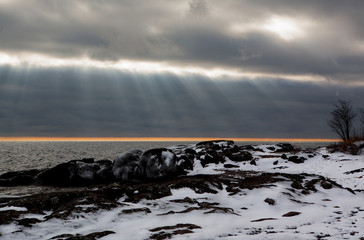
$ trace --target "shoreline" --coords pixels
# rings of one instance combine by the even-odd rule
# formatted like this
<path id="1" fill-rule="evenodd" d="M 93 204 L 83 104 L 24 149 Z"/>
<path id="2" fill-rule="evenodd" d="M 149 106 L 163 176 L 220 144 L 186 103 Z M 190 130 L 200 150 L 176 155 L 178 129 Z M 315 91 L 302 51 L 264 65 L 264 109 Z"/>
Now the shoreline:
<path id="1" fill-rule="evenodd" d="M 0 137 L 0 141 L 36 141 L 34 142 L 43 141 L 64 141 L 97 142 L 146 142 L 195 142 L 217 140 L 231 140 L 235 142 L 340 142 L 339 139 L 313 138 L 239 138 L 199 137 L 32 137 L 26 136 L 24 137 Z"/>

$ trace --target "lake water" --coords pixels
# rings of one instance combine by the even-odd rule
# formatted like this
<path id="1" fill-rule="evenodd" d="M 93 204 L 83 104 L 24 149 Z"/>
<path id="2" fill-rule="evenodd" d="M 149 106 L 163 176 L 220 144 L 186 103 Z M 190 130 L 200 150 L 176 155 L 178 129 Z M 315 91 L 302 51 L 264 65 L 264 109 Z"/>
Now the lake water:
<path id="1" fill-rule="evenodd" d="M 75 159 L 90 158 L 94 158 L 95 160 L 108 159 L 113 160 L 117 155 L 126 151 L 137 149 L 144 150 L 155 148 L 165 147 L 182 144 L 193 144 L 197 142 L 0 142 L 0 174 L 10 171 L 15 171 L 31 169 L 39 169 L 52 167 L 60 163 Z M 297 147 L 301 148 L 325 146 L 331 143 L 303 142 L 292 143 Z M 237 145 L 244 145 L 275 144 L 278 142 L 236 142 Z"/>

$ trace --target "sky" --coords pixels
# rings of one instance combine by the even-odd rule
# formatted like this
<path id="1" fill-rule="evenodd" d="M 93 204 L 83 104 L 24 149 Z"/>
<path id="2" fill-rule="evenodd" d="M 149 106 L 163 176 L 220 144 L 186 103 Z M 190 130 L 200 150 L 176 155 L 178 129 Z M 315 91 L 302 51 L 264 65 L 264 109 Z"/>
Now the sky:
<path id="1" fill-rule="evenodd" d="M 58 137 L 193 137 L 292 138 L 335 138 L 327 124 L 333 105 L 340 99 L 350 101 L 355 108 L 364 108 L 364 1 L 358 0 L 250 0 L 187 0 L 179 1 L 157 0 L 83 0 L 0 0 L 0 137 L 27 136 Z"/>

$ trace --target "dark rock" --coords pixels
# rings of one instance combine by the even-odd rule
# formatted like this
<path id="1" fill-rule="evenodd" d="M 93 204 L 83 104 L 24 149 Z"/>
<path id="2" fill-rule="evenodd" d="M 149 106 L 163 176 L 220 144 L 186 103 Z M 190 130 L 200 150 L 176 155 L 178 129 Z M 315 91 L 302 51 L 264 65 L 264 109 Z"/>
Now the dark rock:
<path id="1" fill-rule="evenodd" d="M 275 151 L 276 152 L 290 152 L 295 150 L 295 149 L 291 144 L 287 143 L 280 143 L 275 146 L 279 147 L 280 148 Z"/>
<path id="2" fill-rule="evenodd" d="M 71 184 L 71 177 L 70 170 L 74 171 L 75 167 L 75 163 L 73 162 L 69 162 L 67 163 L 62 163 L 50 169 L 45 170 L 37 175 L 37 182 L 42 185 L 67 186 Z M 71 174 L 74 175 L 74 172 Z"/>
<path id="3" fill-rule="evenodd" d="M 15 171 L 8 172 L 0 175 L 0 179 L 10 179 L 14 177 L 26 175 L 34 177 L 41 172 L 41 170 L 35 169 L 30 169 L 32 170 Z"/>
<path id="4" fill-rule="evenodd" d="M 304 188 L 300 182 L 296 181 L 294 181 L 291 185 L 292 188 L 297 189 L 304 189 Z"/>
<path id="5" fill-rule="evenodd" d="M 225 155 L 214 150 L 208 149 L 207 151 L 203 151 L 199 152 L 197 157 L 200 161 L 202 166 L 204 167 L 208 164 L 212 164 L 211 163 L 215 164 L 224 163 L 225 161 Z"/>
<path id="6" fill-rule="evenodd" d="M 321 180 L 318 179 L 313 179 L 309 181 L 304 184 L 305 189 L 316 192 L 318 190 L 315 188 L 315 184 Z"/>
<path id="7" fill-rule="evenodd" d="M 249 161 L 253 159 L 253 155 L 249 152 L 245 151 L 240 148 L 238 148 L 238 149 L 233 152 L 234 151 L 226 151 L 224 152 L 227 157 L 231 160 L 235 162 L 238 162 Z"/>
<path id="8" fill-rule="evenodd" d="M 273 165 L 277 165 L 278 164 L 278 160 L 277 160 L 273 162 Z"/>
<path id="9" fill-rule="evenodd" d="M 32 184 L 34 184 L 35 178 L 36 175 L 41 172 L 41 170 L 33 169 L 29 170 L 17 171 L 14 171 L 5 173 L 1 175 L 0 176 L 0 186 L 24 186 Z"/>
<path id="10" fill-rule="evenodd" d="M 193 233 L 192 229 L 201 229 L 201 227 L 193 224 L 176 224 L 178 225 L 170 226 L 166 226 L 155 228 L 148 231 L 154 232 L 158 232 L 149 237 L 151 238 L 149 239 L 153 239 L 160 240 L 169 239 L 176 235 L 179 235 Z M 165 232 L 165 231 L 169 231 L 170 232 Z"/>
<path id="11" fill-rule="evenodd" d="M 32 225 L 38 223 L 42 221 L 36 218 L 25 218 L 23 219 L 17 220 L 18 225 L 21 225 L 27 227 L 32 227 Z"/>
<path id="12" fill-rule="evenodd" d="M 282 217 L 289 217 L 296 216 L 301 214 L 301 212 L 291 211 L 292 212 L 288 212 L 282 215 Z"/>
<path id="13" fill-rule="evenodd" d="M 97 182 L 104 183 L 112 182 L 114 180 L 113 167 L 113 163 L 109 160 L 100 160 L 95 163 L 99 166 L 99 168 L 96 172 L 95 175 Z"/>
<path id="14" fill-rule="evenodd" d="M 141 158 L 141 163 L 139 168 L 140 172 L 143 177 L 152 179 L 168 177 L 174 177 L 185 172 L 182 165 L 177 165 L 177 158 L 175 154 L 171 150 L 164 148 L 159 148 L 157 149 L 152 149 L 144 152 Z"/>
<path id="15" fill-rule="evenodd" d="M 0 179 L 0 186 L 24 186 L 28 185 L 33 184 L 35 179 L 33 176 L 27 175 L 20 175 L 7 179 Z"/>
<path id="16" fill-rule="evenodd" d="M 257 166 L 257 164 L 255 160 L 253 159 L 254 160 L 250 161 L 250 164 L 253 165 Z"/>
<path id="17" fill-rule="evenodd" d="M 267 198 L 263 201 L 269 204 L 270 205 L 275 205 L 276 203 L 276 201 L 270 198 Z"/>
<path id="18" fill-rule="evenodd" d="M 202 166 L 204 167 L 208 164 L 212 163 L 214 164 L 223 163 L 227 160 L 225 159 L 231 157 L 231 160 L 235 160 L 234 159 L 238 160 L 239 156 L 235 153 L 239 150 L 237 146 L 235 145 L 233 141 L 221 140 L 217 140 L 215 141 L 207 141 L 196 144 L 197 152 L 198 152 L 196 158 L 200 161 Z"/>
<path id="19" fill-rule="evenodd" d="M 129 209 L 125 209 L 121 211 L 121 214 L 126 214 L 141 213 L 151 213 L 151 210 L 149 208 L 145 207 L 143 208 L 137 208 Z"/>
<path id="20" fill-rule="evenodd" d="M 275 150 L 275 147 L 271 146 L 272 147 L 267 147 L 268 150 L 273 151 Z"/>
<path id="21" fill-rule="evenodd" d="M 331 189 L 332 188 L 332 184 L 331 184 L 326 181 L 321 181 L 321 187 L 325 189 Z"/>
<path id="22" fill-rule="evenodd" d="M 224 164 L 224 168 L 239 168 L 239 166 L 238 165 L 228 164 Z"/>
<path id="23" fill-rule="evenodd" d="M 364 172 L 364 168 L 359 168 L 361 169 L 357 169 L 350 171 L 344 172 L 344 174 L 349 175 L 347 174 L 352 174 L 362 172 Z"/>
<path id="24" fill-rule="evenodd" d="M 95 175 L 97 170 L 99 169 L 98 166 L 98 165 L 91 163 L 80 161 L 76 161 L 75 164 L 75 175 L 71 175 L 71 177 L 72 179 L 79 178 L 82 180 L 91 180 L 95 179 Z"/>
<path id="25" fill-rule="evenodd" d="M 281 158 L 287 160 L 285 159 L 289 159 L 288 158 L 286 154 L 283 154 L 282 153 Z"/>
<path id="26" fill-rule="evenodd" d="M 21 214 L 24 214 L 24 211 L 7 210 L 5 211 L 1 211 L 0 224 L 1 225 L 9 224 L 10 223 L 16 219 L 18 219 Z"/>
<path id="27" fill-rule="evenodd" d="M 66 163 L 62 163 L 52 168 L 44 170 L 36 176 L 36 182 L 41 185 L 60 186 L 73 186 L 86 185 L 98 183 L 104 183 L 107 179 L 107 181 L 111 181 L 113 176 L 111 174 L 111 162 L 105 161 L 95 162 L 91 157 L 86 159 L 78 160 L 72 160 Z"/>
<path id="28" fill-rule="evenodd" d="M 290 156 L 288 159 L 288 161 L 298 164 L 304 163 L 305 159 L 306 161 L 307 159 L 303 157 L 294 156 Z"/>
<path id="29" fill-rule="evenodd" d="M 217 150 L 221 150 L 227 148 L 233 148 L 235 145 L 233 141 L 229 140 L 213 140 L 211 141 L 205 141 L 197 143 L 196 146 L 198 148 L 213 149 Z"/>
<path id="30" fill-rule="evenodd" d="M 255 147 L 251 145 L 246 145 L 238 147 L 242 150 L 254 151 L 263 152 L 264 152 L 262 149 Z"/>
<path id="31" fill-rule="evenodd" d="M 141 176 L 140 170 L 140 166 L 142 151 L 140 150 L 135 150 L 127 152 L 126 152 L 119 155 L 115 158 L 112 170 L 115 178 L 121 180 L 128 180 L 137 178 Z"/>
<path id="32" fill-rule="evenodd" d="M 111 231 L 104 231 L 102 232 L 96 232 L 85 235 L 77 234 L 76 235 L 68 234 L 57 235 L 57 236 L 51 238 L 51 239 L 64 240 L 96 240 L 103 237 L 111 234 L 115 234 L 115 232 Z"/>
<path id="33" fill-rule="evenodd" d="M 94 163 L 94 158 L 84 158 L 80 160 L 77 160 L 77 161 L 85 163 Z"/>
<path id="34" fill-rule="evenodd" d="M 253 220 L 250 222 L 259 222 L 271 220 L 278 220 L 275 218 L 262 218 L 260 219 Z"/>

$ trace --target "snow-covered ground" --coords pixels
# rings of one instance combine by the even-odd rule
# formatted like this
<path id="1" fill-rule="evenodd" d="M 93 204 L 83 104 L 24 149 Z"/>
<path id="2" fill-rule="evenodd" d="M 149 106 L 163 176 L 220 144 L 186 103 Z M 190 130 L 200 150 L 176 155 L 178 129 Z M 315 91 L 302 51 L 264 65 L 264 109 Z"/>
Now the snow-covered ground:
<path id="1" fill-rule="evenodd" d="M 53 212 L 44 212 L 37 214 L 28 214 L 25 208 L 14 206 L 0 206 L 0 214 L 6 210 L 21 211 L 20 219 L 30 218 L 40 220 L 28 227 L 13 223 L 0 225 L 0 239 L 66 239 L 71 236 L 89 236 L 93 233 L 105 233 L 89 239 L 119 240 L 124 239 L 132 240 L 147 239 L 289 239 L 364 239 L 364 155 L 352 155 L 341 153 L 331 153 L 324 148 L 294 152 L 276 152 L 273 145 L 254 146 L 262 151 L 250 150 L 255 161 L 234 162 L 227 158 L 225 163 L 212 164 L 202 167 L 199 161 L 195 161 L 194 169 L 188 173 L 189 176 L 209 174 L 224 175 L 218 179 L 226 179 L 221 186 L 211 183 L 209 187 L 217 192 L 201 192 L 188 187 L 178 188 L 171 186 L 172 195 L 153 200 L 143 199 L 137 202 L 129 202 L 126 195 L 118 199 L 119 205 L 109 210 L 92 210 L 96 205 L 79 203 L 78 210 L 65 219 L 53 218 L 46 220 Z M 262 176 L 265 172 L 276 173 L 275 177 L 280 180 L 269 182 L 258 187 L 241 187 L 235 192 L 229 189 L 230 183 L 235 186 L 235 181 L 243 183 L 244 179 Z M 307 159 L 302 163 L 297 164 L 286 159 L 293 155 Z M 310 182 L 314 182 L 315 191 L 304 191 Z M 303 178 L 296 181 L 294 173 Z M 235 165 L 231 168 L 226 168 L 227 164 Z M 343 187 L 336 186 L 335 182 Z M 301 190 L 301 185 L 306 187 Z"/>

